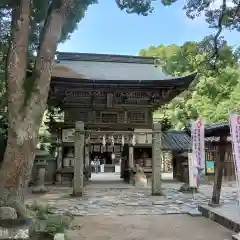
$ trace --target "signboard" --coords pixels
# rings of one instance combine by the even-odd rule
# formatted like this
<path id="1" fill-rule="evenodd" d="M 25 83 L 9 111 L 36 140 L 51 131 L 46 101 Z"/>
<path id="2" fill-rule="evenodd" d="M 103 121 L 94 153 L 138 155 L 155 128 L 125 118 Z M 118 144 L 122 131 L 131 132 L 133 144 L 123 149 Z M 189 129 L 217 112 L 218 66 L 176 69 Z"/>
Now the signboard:
<path id="1" fill-rule="evenodd" d="M 197 165 L 199 177 L 200 179 L 205 173 L 205 141 L 204 124 L 202 120 L 200 119 L 199 119 L 192 123 L 191 133 L 192 141 L 192 157 L 196 163 Z"/>
<path id="2" fill-rule="evenodd" d="M 210 160 L 208 161 L 206 161 L 206 170 L 207 174 L 214 174 L 215 170 L 214 161 Z"/>
<path id="3" fill-rule="evenodd" d="M 137 134 L 135 134 L 136 138 L 136 143 L 139 144 L 151 144 L 152 142 L 152 129 L 136 129 L 133 131 Z"/>
<path id="4" fill-rule="evenodd" d="M 189 174 L 189 186 L 192 188 L 197 188 L 198 182 L 198 172 L 197 165 L 193 158 L 191 153 L 188 153 L 188 158 Z"/>
<path id="5" fill-rule="evenodd" d="M 74 142 L 74 135 L 75 129 L 62 129 L 62 142 L 69 142 L 67 143 L 71 142 Z"/>
<path id="6" fill-rule="evenodd" d="M 238 176 L 240 173 L 240 115 L 236 114 L 231 114 L 230 117 L 229 121 L 230 121 L 231 134 L 232 140 L 232 145 L 234 157 L 236 172 Z"/>

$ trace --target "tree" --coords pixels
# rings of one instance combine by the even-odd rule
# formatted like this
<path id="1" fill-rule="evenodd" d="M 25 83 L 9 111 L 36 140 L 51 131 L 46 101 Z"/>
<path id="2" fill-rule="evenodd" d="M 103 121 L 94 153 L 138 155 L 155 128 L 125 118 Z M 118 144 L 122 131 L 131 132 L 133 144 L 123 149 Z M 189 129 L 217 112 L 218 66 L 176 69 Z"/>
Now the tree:
<path id="1" fill-rule="evenodd" d="M 240 31 L 240 2 L 235 0 L 222 0 L 219 4 L 215 1 L 211 0 L 199 1 L 191 0 L 187 0 L 184 5 L 183 10 L 185 11 L 188 18 L 193 19 L 200 16 L 205 16 L 205 19 L 211 29 L 214 29 L 215 33 L 210 36 L 208 40 L 211 44 L 207 46 L 212 48 L 208 52 L 208 58 L 212 60 L 208 63 L 214 65 L 214 63 L 219 56 L 219 49 L 226 43 L 223 39 L 222 33 L 224 29 Z M 144 12 L 144 16 L 150 13 L 154 10 L 153 6 L 154 0 L 116 0 L 122 9 L 126 9 L 126 11 L 130 13 L 135 12 L 142 13 L 140 12 Z M 173 4 L 181 0 L 160 0 L 164 6 L 168 6 Z"/>
<path id="2" fill-rule="evenodd" d="M 68 38 L 70 33 L 74 31 L 78 23 L 83 17 L 85 11 L 89 5 L 94 3 L 94 0 L 85 1 L 79 0 L 52 0 L 47 1 L 29 0 L 18 0 L 16 1 L 6 1 L 0 4 L 1 13 L 12 14 L 4 19 L 11 19 L 11 37 L 9 38 L 5 69 L 8 109 L 8 128 L 7 145 L 0 173 L 0 206 L 8 205 L 14 207 L 17 211 L 20 217 L 26 217 L 26 210 L 24 204 L 24 192 L 31 173 L 37 140 L 39 128 L 46 106 L 51 76 L 51 72 L 56 49 L 59 42 Z M 32 68 L 31 74 L 27 74 L 26 70 L 30 64 Z M 37 51 L 37 56 L 33 60 L 33 50 Z M 8 29 L 4 30 L 9 33 Z"/>
<path id="3" fill-rule="evenodd" d="M 97 2 L 97 0 L 45 0 L 41 1 L 37 0 L 2 0 L 0 4 L 0 17 L 3 16 L 0 20 L 4 22 L 4 31 L 0 33 L 7 37 L 7 53 L 4 72 L 6 82 L 7 104 L 8 127 L 7 136 L 7 144 L 0 172 L 0 206 L 10 206 L 16 209 L 20 217 L 26 217 L 26 210 L 24 204 L 24 191 L 31 173 L 37 140 L 39 127 L 46 107 L 52 68 L 54 60 L 56 48 L 58 43 L 67 39 L 76 28 L 79 21 L 83 18 L 88 6 Z M 149 1 L 141 0 L 116 0 L 120 9 L 125 10 L 130 13 L 134 13 L 145 15 L 153 10 Z M 27 73 L 26 69 L 31 69 L 31 73 Z"/>
<path id="4" fill-rule="evenodd" d="M 166 46 L 160 45 L 156 47 L 152 46 L 149 49 L 141 50 L 139 54 L 146 56 L 156 56 L 163 60 L 163 67 L 166 72 L 171 75 L 178 76 L 190 73 L 196 71 L 198 72 L 198 77 L 194 83 L 185 92 L 178 96 L 156 113 L 155 116 L 159 118 L 167 118 L 175 129 L 181 129 L 189 125 L 190 121 L 195 119 L 200 116 L 203 117 L 206 122 L 211 123 L 227 121 L 229 111 L 231 110 L 240 108 L 239 101 L 239 92 L 240 72 L 238 62 L 239 57 L 238 53 L 225 43 L 219 50 L 219 56 L 215 64 L 219 70 L 216 71 L 208 66 L 208 53 L 205 49 L 212 49 L 207 46 L 212 43 L 204 39 L 203 41 L 198 43 L 194 42 L 187 42 L 181 46 L 172 45 Z"/>

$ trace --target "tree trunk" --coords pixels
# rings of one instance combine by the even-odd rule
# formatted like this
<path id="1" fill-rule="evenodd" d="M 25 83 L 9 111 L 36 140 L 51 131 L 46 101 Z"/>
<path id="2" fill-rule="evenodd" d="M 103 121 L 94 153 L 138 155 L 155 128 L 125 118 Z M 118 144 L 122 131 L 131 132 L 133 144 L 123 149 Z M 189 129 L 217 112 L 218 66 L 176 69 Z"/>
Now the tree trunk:
<path id="1" fill-rule="evenodd" d="M 25 142 L 24 140 L 22 125 L 24 121 L 23 115 L 19 112 L 23 104 L 24 96 L 24 92 L 23 85 L 26 72 L 28 47 L 29 43 L 30 23 L 30 18 L 31 0 L 21 0 L 23 1 L 18 1 L 13 5 L 11 31 L 11 37 L 9 45 L 7 62 L 6 67 L 6 85 L 8 105 L 8 123 L 9 125 L 7 146 L 5 150 L 4 158 L 1 166 L 0 175 L 0 206 L 15 206 L 21 216 L 24 211 L 24 207 L 18 207 L 17 205 L 23 201 L 23 183 L 26 176 L 24 168 L 27 167 L 27 160 L 29 159 L 31 151 L 29 147 L 33 142 L 28 140 Z"/>
<path id="2" fill-rule="evenodd" d="M 15 70 L 21 71 L 25 70 L 20 61 L 15 61 L 15 65 L 8 69 L 7 82 L 9 86 L 7 90 L 8 92 L 8 109 L 9 119 L 8 140 L 3 162 L 0 172 L 0 206 L 11 206 L 16 209 L 20 217 L 27 218 L 26 209 L 24 205 L 24 196 L 28 181 L 30 177 L 34 160 L 36 144 L 38 136 L 38 132 L 44 111 L 45 111 L 51 77 L 51 73 L 56 49 L 59 40 L 61 36 L 61 31 L 66 18 L 67 12 L 71 10 L 73 1 L 67 0 L 53 0 L 50 6 L 41 35 L 39 49 L 35 65 L 35 72 L 37 72 L 34 81 L 34 88 L 25 106 L 24 103 L 23 75 L 13 74 Z M 13 57 L 18 56 L 20 60 L 23 53 L 16 55 L 19 51 L 18 41 L 12 41 L 12 46 L 10 47 L 9 62 L 13 62 Z M 21 7 L 26 7 L 28 2 L 30 7 L 30 0 L 21 0 Z M 20 13 L 20 20 L 23 21 L 27 19 L 22 17 Z M 13 31 L 19 31 L 19 28 L 13 29 Z M 30 26 L 25 24 L 24 29 Z M 24 44 L 28 46 L 27 40 Z"/>
<path id="3" fill-rule="evenodd" d="M 24 202 L 24 196 L 27 189 L 29 177 L 32 169 L 33 161 L 35 154 L 36 138 L 32 137 L 23 140 L 20 144 L 17 139 L 16 134 L 10 128 L 8 131 L 8 140 L 3 162 L 0 171 L 0 206 L 9 206 L 13 207 L 17 210 L 19 217 L 26 218 L 26 210 L 23 204 Z"/>

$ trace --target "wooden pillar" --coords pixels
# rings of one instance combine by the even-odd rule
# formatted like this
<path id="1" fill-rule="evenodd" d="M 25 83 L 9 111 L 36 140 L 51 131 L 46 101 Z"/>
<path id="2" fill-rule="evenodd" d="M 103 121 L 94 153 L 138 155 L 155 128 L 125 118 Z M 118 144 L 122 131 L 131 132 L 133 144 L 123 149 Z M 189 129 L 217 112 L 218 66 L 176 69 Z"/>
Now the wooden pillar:
<path id="1" fill-rule="evenodd" d="M 217 160 L 216 163 L 214 183 L 212 197 L 211 201 L 209 205 L 214 206 L 218 206 L 220 203 L 221 185 L 222 185 L 223 172 L 225 156 L 227 143 L 227 136 L 221 136 L 218 148 Z"/>
<path id="2" fill-rule="evenodd" d="M 161 184 L 161 169 L 162 153 L 161 134 L 161 124 L 157 123 L 155 124 L 153 124 L 153 128 L 152 145 L 152 195 L 159 196 L 160 196 L 164 195 L 162 191 Z"/>
<path id="3" fill-rule="evenodd" d="M 84 162 L 85 164 L 85 170 L 86 170 L 85 174 L 88 180 L 91 176 L 91 168 L 89 152 L 89 144 L 86 144 L 85 147 L 85 152 L 84 150 L 85 156 L 85 160 L 84 158 L 85 162 Z"/>
<path id="4" fill-rule="evenodd" d="M 85 140 L 84 123 L 80 121 L 78 122 L 76 122 L 75 129 L 75 136 L 74 147 L 75 153 L 74 170 L 73 189 L 73 195 L 76 196 L 82 196 L 83 192 L 83 182 L 84 176 L 83 172 L 84 168 L 84 148 Z"/>

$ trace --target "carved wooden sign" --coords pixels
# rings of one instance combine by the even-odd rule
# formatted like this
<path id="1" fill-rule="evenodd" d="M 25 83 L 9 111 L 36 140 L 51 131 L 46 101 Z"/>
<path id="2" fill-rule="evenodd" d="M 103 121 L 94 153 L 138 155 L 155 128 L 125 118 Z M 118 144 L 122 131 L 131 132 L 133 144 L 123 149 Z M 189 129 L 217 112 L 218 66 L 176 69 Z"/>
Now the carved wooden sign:
<path id="1" fill-rule="evenodd" d="M 173 93 L 174 89 L 170 88 L 165 88 L 153 90 L 131 90 L 125 89 L 114 91 L 110 93 L 103 89 L 99 89 L 99 91 L 95 91 L 91 88 L 87 89 L 81 88 L 70 88 L 54 86 L 50 93 L 53 98 L 57 98 L 61 100 L 65 103 L 78 103 L 79 105 L 90 104 L 105 104 L 109 108 L 113 107 L 114 104 L 144 104 L 142 105 L 151 104 L 156 104 L 161 103 L 161 101 L 167 100 Z"/>
<path id="2" fill-rule="evenodd" d="M 68 142 L 66 143 L 74 142 L 74 135 L 75 129 L 62 129 L 62 142 L 66 142 L 64 143 Z"/>
<path id="3" fill-rule="evenodd" d="M 136 138 L 136 144 L 151 144 L 152 142 L 152 129 L 135 129 L 134 131 Z"/>

